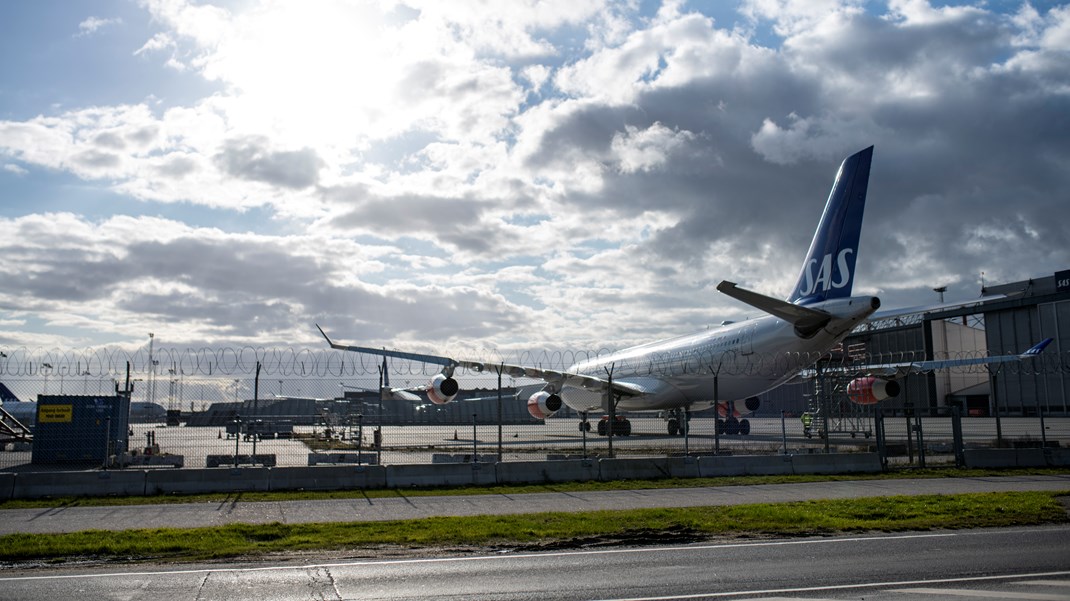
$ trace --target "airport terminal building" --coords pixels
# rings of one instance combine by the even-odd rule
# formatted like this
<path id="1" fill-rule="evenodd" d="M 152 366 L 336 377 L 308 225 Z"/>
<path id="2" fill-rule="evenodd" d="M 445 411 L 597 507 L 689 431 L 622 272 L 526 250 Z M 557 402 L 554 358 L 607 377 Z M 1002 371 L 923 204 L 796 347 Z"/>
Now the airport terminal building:
<path id="1" fill-rule="evenodd" d="M 965 415 L 977 416 L 1006 415 L 1032 416 L 1043 410 L 1044 415 L 1070 416 L 1070 298 L 1070 269 L 1034 279 L 986 287 L 976 303 L 940 311 L 910 315 L 862 326 L 846 340 L 844 346 L 872 361 L 899 362 L 1020 353 L 1049 336 L 1053 341 L 1040 357 L 993 367 L 977 366 L 909 376 L 903 381 L 903 391 L 897 398 L 881 401 L 881 408 L 894 411 L 910 406 L 932 414 L 958 406 Z M 765 395 L 762 405 L 777 413 L 782 409 L 795 414 L 806 411 L 813 394 L 813 381 L 786 385 Z"/>

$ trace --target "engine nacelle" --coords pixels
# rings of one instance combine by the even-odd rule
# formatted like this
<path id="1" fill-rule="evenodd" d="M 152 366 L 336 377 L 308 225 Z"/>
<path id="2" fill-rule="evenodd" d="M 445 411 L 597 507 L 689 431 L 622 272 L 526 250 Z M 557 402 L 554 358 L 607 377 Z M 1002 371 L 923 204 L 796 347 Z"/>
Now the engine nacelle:
<path id="1" fill-rule="evenodd" d="M 530 396 L 528 400 L 527 407 L 530 414 L 537 419 L 544 419 L 552 415 L 562 408 L 563 402 L 559 395 L 545 391 L 541 391 Z"/>
<path id="2" fill-rule="evenodd" d="M 898 382 L 894 380 L 889 380 L 873 377 L 863 377 L 852 380 L 847 387 L 848 398 L 855 404 L 864 405 L 871 405 L 883 400 L 898 396 L 901 388 Z"/>
<path id="3" fill-rule="evenodd" d="M 450 402 L 455 398 L 459 391 L 459 386 L 456 380 L 443 374 L 439 373 L 433 377 L 426 390 L 429 400 L 436 405 L 441 405 Z"/>
<path id="4" fill-rule="evenodd" d="M 728 402 L 718 403 L 717 408 L 718 415 L 723 418 L 732 417 L 738 418 L 754 412 L 760 407 L 760 399 L 757 397 L 747 397 L 749 398 Z"/>

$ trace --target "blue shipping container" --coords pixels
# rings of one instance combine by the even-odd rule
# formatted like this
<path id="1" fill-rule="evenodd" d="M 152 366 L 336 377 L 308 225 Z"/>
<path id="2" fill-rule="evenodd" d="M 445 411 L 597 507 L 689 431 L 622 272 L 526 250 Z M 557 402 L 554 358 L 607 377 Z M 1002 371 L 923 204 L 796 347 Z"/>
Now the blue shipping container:
<path id="1" fill-rule="evenodd" d="M 129 397 L 125 395 L 107 396 L 82 396 L 38 395 L 36 429 L 33 440 L 32 463 L 37 464 L 72 463 L 92 463 L 103 464 L 109 455 L 127 450 L 129 419 Z"/>

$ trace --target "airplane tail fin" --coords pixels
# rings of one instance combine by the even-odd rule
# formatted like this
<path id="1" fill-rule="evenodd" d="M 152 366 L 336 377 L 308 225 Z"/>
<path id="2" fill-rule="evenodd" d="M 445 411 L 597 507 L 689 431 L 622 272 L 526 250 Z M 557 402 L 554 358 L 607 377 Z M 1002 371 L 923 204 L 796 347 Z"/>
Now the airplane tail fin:
<path id="1" fill-rule="evenodd" d="M 855 265 L 872 158 L 873 146 L 846 158 L 840 167 L 795 287 L 787 301 L 797 305 L 805 305 L 830 299 L 851 297 Z"/>
<path id="2" fill-rule="evenodd" d="M 10 402 L 15 403 L 19 402 L 20 400 L 6 385 L 0 382 L 0 403 L 6 403 Z"/>

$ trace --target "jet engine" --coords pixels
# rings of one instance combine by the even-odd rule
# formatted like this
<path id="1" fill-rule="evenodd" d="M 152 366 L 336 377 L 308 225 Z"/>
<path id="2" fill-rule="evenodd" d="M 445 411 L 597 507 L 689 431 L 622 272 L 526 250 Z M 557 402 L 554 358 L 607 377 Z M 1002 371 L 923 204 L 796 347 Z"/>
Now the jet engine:
<path id="1" fill-rule="evenodd" d="M 871 405 L 886 399 L 898 396 L 901 387 L 898 382 L 874 377 L 863 377 L 852 380 L 848 385 L 847 389 L 848 397 L 853 403 L 861 405 Z"/>
<path id="2" fill-rule="evenodd" d="M 441 373 L 433 377 L 426 390 L 429 400 L 436 405 L 441 405 L 449 402 L 455 398 L 459 390 L 459 386 L 456 380 Z"/>
<path id="3" fill-rule="evenodd" d="M 737 418 L 755 412 L 760 406 L 760 399 L 757 397 L 750 397 L 730 402 L 718 403 L 718 414 L 722 417 L 727 417 L 731 416 Z"/>
<path id="4" fill-rule="evenodd" d="M 561 397 L 557 394 L 546 391 L 540 391 L 530 396 L 528 400 L 527 407 L 530 414 L 537 419 L 544 419 L 557 412 L 563 405 Z"/>

